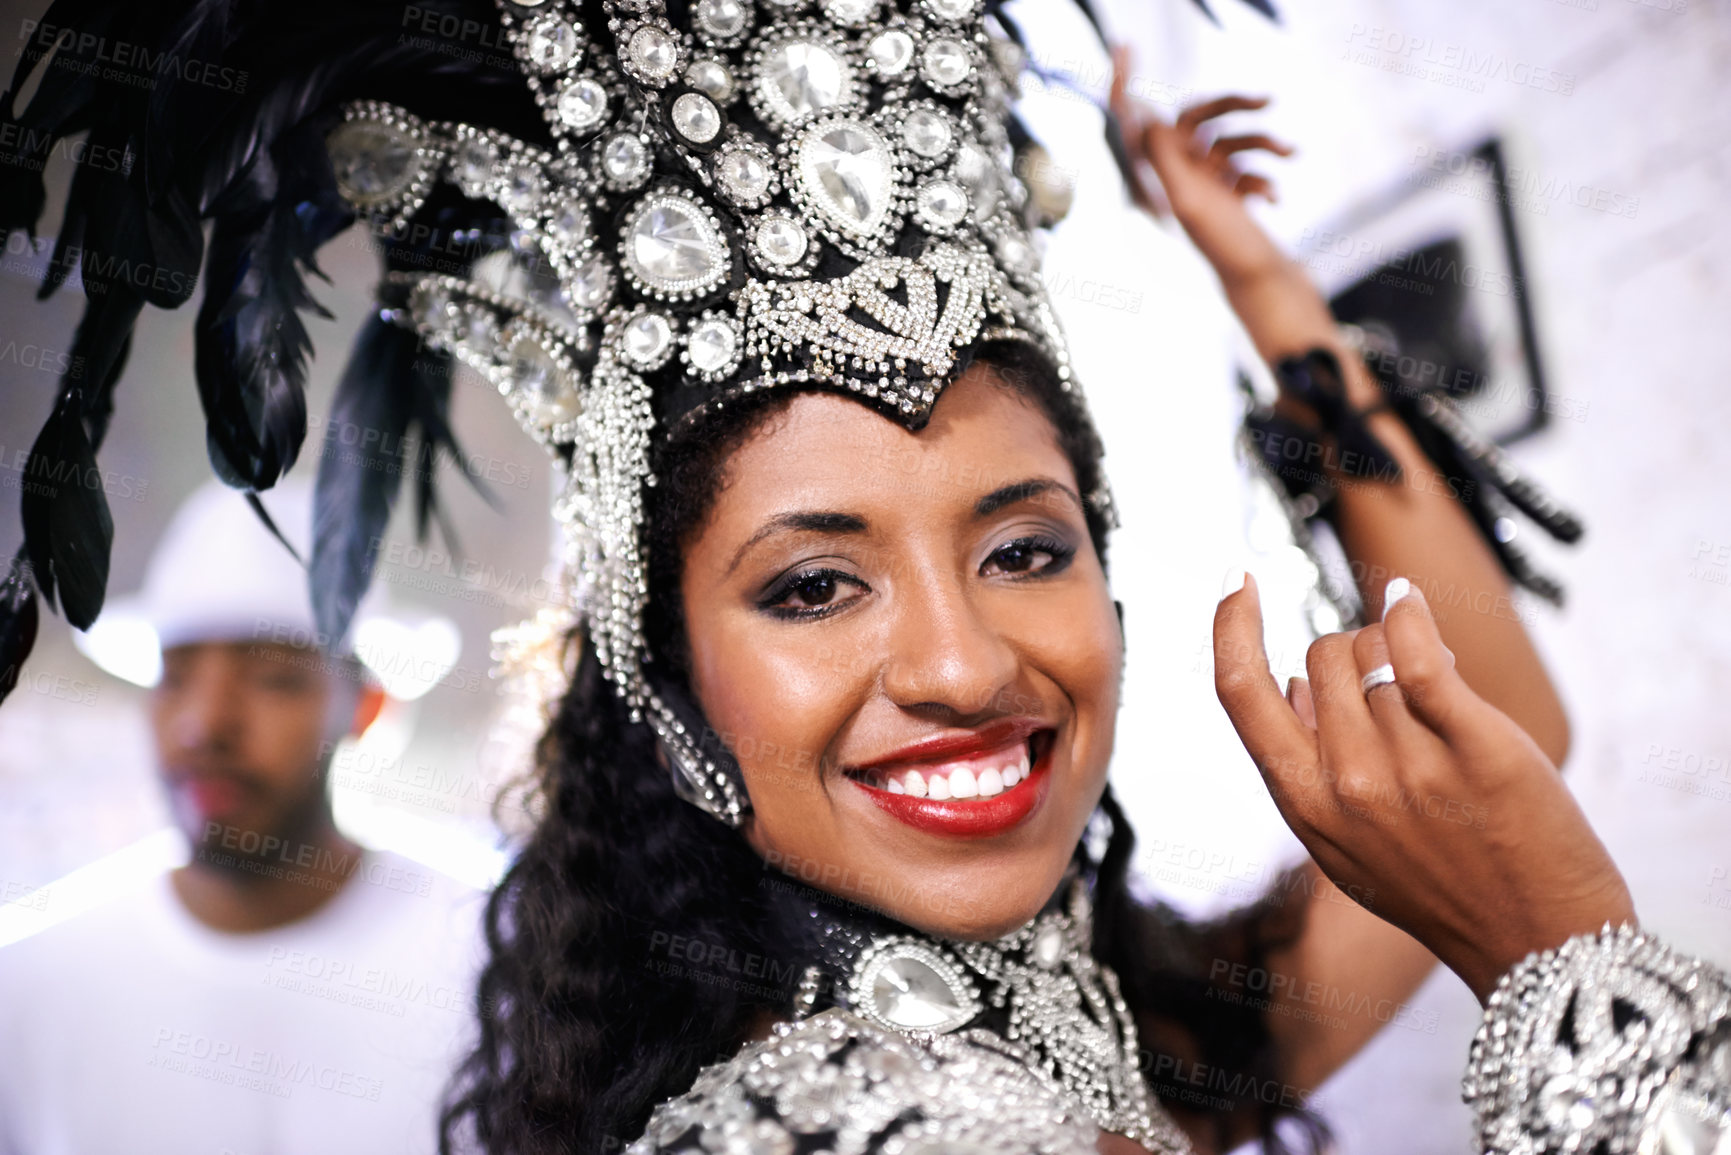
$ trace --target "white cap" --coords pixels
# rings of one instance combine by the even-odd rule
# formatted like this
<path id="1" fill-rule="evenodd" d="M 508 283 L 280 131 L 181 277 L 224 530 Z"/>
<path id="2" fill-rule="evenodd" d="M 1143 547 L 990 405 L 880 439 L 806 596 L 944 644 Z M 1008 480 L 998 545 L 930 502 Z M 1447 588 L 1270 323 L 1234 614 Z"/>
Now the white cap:
<path id="1" fill-rule="evenodd" d="M 200 488 L 181 506 L 154 551 L 137 601 L 139 611 L 153 629 L 163 650 L 196 642 L 248 641 L 277 642 L 308 647 L 323 646 L 327 640 L 317 631 L 305 569 L 265 527 L 240 492 L 213 481 Z M 286 479 L 258 496 L 280 531 L 304 561 L 309 558 L 313 515 L 312 485 L 301 479 Z M 382 596 L 376 584 L 355 616 L 357 622 L 382 610 Z"/>
<path id="2" fill-rule="evenodd" d="M 105 670 L 136 684 L 153 685 L 159 677 L 162 650 L 199 642 L 261 642 L 323 648 L 327 640 L 315 624 L 306 571 L 262 523 L 240 492 L 213 480 L 194 492 L 180 507 L 154 551 L 138 594 L 111 600 L 89 632 L 73 635 L 78 648 Z M 276 525 L 304 562 L 310 555 L 313 518 L 313 487 L 306 480 L 286 479 L 258 496 Z M 381 585 L 375 580 L 362 600 L 342 652 L 359 651 L 364 662 L 369 658 L 368 634 L 402 634 L 401 624 L 390 617 Z M 432 686 L 393 685 L 395 678 L 382 678 L 395 697 L 414 697 Z M 435 618 L 442 638 L 455 645 L 456 629 L 449 622 Z M 442 678 L 456 660 L 452 652 L 438 674 Z"/>

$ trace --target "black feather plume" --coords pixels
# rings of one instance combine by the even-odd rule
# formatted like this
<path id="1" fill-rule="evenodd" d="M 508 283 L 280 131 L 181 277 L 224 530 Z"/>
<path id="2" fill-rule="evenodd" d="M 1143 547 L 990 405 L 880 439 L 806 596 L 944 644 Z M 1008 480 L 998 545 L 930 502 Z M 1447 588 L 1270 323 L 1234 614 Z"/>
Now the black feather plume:
<path id="1" fill-rule="evenodd" d="M 26 465 L 22 501 L 27 548 L 39 589 L 51 606 L 57 596 L 66 619 L 78 629 L 88 629 L 101 611 L 108 573 L 113 526 L 94 453 L 82 418 L 80 400 L 75 390 L 65 393 L 34 443 Z"/>
<path id="2" fill-rule="evenodd" d="M 0 701 L 4 700 L 17 685 L 25 661 L 33 648 L 38 628 L 38 610 L 27 561 L 21 551 L 13 560 L 4 579 L 0 581 Z"/>
<path id="3" fill-rule="evenodd" d="M 334 647 L 345 637 L 360 599 L 369 584 L 405 471 L 416 467 L 407 444 L 419 386 L 414 376 L 418 336 L 375 315 L 362 328 L 333 400 L 316 482 L 313 545 L 310 568 L 315 622 Z"/>

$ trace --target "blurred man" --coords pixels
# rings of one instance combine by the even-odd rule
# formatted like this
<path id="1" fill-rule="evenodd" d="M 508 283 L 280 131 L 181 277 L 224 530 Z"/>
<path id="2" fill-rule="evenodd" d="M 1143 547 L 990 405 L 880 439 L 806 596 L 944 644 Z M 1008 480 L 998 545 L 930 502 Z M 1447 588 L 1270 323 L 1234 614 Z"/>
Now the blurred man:
<path id="1" fill-rule="evenodd" d="M 0 951 L 0 1151 L 7 1155 L 234 1155 L 431 1152 L 441 1091 L 469 1039 L 480 896 L 451 880 L 399 855 L 363 850 L 337 830 L 326 788 L 334 743 L 367 727 L 384 700 L 359 661 L 317 649 L 303 570 L 259 525 L 239 494 L 213 486 L 194 495 L 178 514 L 152 561 L 140 601 L 160 640 L 162 673 L 150 703 L 157 758 L 172 813 L 191 850 L 187 864 L 109 904 Z M 284 533 L 311 529 L 310 497 L 304 486 L 264 495 Z"/>

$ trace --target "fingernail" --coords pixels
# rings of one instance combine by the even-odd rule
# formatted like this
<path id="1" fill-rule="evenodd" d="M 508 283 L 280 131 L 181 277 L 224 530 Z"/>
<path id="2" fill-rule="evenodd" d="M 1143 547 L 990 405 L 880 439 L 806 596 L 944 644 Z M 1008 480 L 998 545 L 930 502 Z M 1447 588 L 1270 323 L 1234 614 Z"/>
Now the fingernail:
<path id="1" fill-rule="evenodd" d="M 1448 658 L 1451 667 L 1455 666 L 1456 661 L 1454 652 L 1444 645 L 1443 649 Z"/>
<path id="2" fill-rule="evenodd" d="M 1386 619 L 1392 607 L 1399 601 L 1413 592 L 1413 588 L 1409 580 L 1404 577 L 1397 577 L 1390 580 L 1385 588 L 1384 605 L 1381 618 Z"/>
<path id="3" fill-rule="evenodd" d="M 1221 601 L 1244 588 L 1247 573 L 1244 569 L 1235 567 L 1227 571 L 1222 583 L 1220 595 Z"/>

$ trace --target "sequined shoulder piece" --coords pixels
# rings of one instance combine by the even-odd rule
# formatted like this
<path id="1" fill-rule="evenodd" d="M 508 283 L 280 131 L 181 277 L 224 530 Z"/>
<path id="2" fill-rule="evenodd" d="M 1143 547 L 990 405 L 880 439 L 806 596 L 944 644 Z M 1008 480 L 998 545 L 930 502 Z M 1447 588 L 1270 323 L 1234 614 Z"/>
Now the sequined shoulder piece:
<path id="1" fill-rule="evenodd" d="M 1006 1054 L 955 1035 L 915 1039 L 885 1031 L 846 1011 L 830 1010 L 798 1023 L 780 1024 L 770 1038 L 750 1045 L 730 1060 L 704 1069 L 689 1092 L 656 1108 L 645 1134 L 625 1155 L 708 1152 L 745 1155 L 807 1155 L 820 1151 L 852 1155 L 1094 1155 L 1098 1133 L 1093 1123 L 1032 1071 Z"/>

